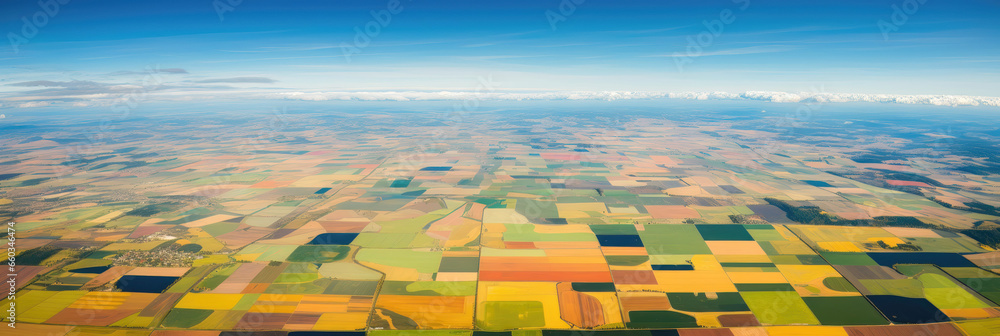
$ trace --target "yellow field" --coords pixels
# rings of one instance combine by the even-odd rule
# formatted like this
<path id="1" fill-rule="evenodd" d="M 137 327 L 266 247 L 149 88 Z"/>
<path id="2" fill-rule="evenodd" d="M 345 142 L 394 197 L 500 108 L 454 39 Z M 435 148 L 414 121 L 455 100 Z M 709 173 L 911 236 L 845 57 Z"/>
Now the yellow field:
<path id="1" fill-rule="evenodd" d="M 660 290 L 672 292 L 736 292 L 735 285 L 729 279 L 725 271 L 717 270 L 710 270 L 706 271 L 697 270 L 693 271 L 653 271 L 658 285 L 654 287 Z M 645 285 L 630 285 L 633 286 L 647 286 Z"/>
<path id="2" fill-rule="evenodd" d="M 485 306 L 486 302 L 509 301 L 533 301 L 541 303 L 544 314 L 544 326 L 532 327 L 533 328 L 544 328 L 567 329 L 571 327 L 560 316 L 557 288 L 555 282 L 504 282 L 480 281 L 478 285 L 478 297 L 476 319 L 480 323 L 486 319 L 486 310 Z"/>
<path id="3" fill-rule="evenodd" d="M 825 336 L 847 336 L 849 335 L 843 327 L 827 326 L 776 326 L 774 327 L 767 327 L 766 329 L 768 336 L 800 336 L 804 335 Z"/>
<path id="4" fill-rule="evenodd" d="M 316 331 L 327 331 L 360 330 L 366 328 L 369 316 L 369 312 L 354 312 L 352 313 L 323 313 L 312 329 Z"/>
<path id="5" fill-rule="evenodd" d="M 24 291 L 18 295 L 18 321 L 34 323 L 42 323 L 60 312 L 88 293 L 84 291 L 62 291 L 58 292 L 46 291 Z"/>
<path id="6" fill-rule="evenodd" d="M 760 246 L 756 241 L 706 241 L 706 243 L 714 255 L 766 255 L 765 251 Z"/>
<path id="7" fill-rule="evenodd" d="M 836 252 L 862 252 L 863 250 L 854 243 L 846 241 L 822 241 L 817 243 L 818 247 L 823 251 Z"/>
<path id="8" fill-rule="evenodd" d="M 559 216 L 565 218 L 583 218 L 592 217 L 585 212 L 591 212 L 606 213 L 607 209 L 605 204 L 600 202 L 592 202 L 588 203 L 561 203 L 557 204 Z"/>
<path id="9" fill-rule="evenodd" d="M 424 296 L 402 295 L 379 295 L 376 305 L 376 309 L 386 309 L 409 318 L 422 328 L 433 329 L 471 329 L 473 320 L 473 310 L 475 302 L 475 296 Z"/>
<path id="10" fill-rule="evenodd" d="M 728 272 L 727 274 L 733 283 L 743 284 L 766 283 L 786 283 L 787 281 L 782 273 L 776 272 Z"/>
<path id="11" fill-rule="evenodd" d="M 212 310 L 230 310 L 241 300 L 244 294 L 225 294 L 203 293 L 188 293 L 176 304 L 175 308 L 199 309 Z"/>

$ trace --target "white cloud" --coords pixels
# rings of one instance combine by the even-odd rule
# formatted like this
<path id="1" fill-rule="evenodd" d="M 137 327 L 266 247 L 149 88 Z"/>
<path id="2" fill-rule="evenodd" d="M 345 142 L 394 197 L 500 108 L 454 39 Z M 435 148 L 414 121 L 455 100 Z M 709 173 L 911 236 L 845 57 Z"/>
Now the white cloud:
<path id="1" fill-rule="evenodd" d="M 1000 107 L 1000 97 L 952 95 L 902 95 L 880 94 L 788 92 L 764 91 L 749 91 L 738 93 L 716 91 L 712 92 L 663 92 L 641 91 L 541 91 L 527 92 L 493 91 L 361 91 L 276 92 L 268 89 L 244 90 L 223 90 L 184 88 L 142 92 L 142 99 L 156 103 L 177 101 L 212 100 L 283 99 L 307 101 L 466 101 L 479 100 L 483 101 L 568 100 L 599 100 L 612 101 L 621 100 L 676 99 L 705 100 L 748 100 L 781 103 L 837 103 L 860 102 L 892 104 L 913 104 L 947 106 L 979 106 Z M 4 98 L 0 98 L 0 103 L 6 102 L 15 107 L 24 108 L 65 105 L 80 107 L 111 105 L 129 95 L 87 92 L 79 94 L 32 95 Z M 143 89 L 127 86 L 132 90 Z M 118 85 L 124 90 L 126 85 Z"/>
<path id="2" fill-rule="evenodd" d="M 50 105 L 50 101 L 32 101 L 30 102 L 21 103 L 16 106 L 20 108 L 25 108 L 42 107 Z"/>
<path id="3" fill-rule="evenodd" d="M 694 58 L 708 56 L 719 56 L 740 55 L 784 52 L 794 50 L 792 47 L 779 45 L 775 46 L 755 46 L 722 50 L 702 52 L 696 54 L 678 53 L 666 55 L 652 55 L 646 57 Z"/>
<path id="4" fill-rule="evenodd" d="M 433 100 L 588 100 L 616 100 L 665 98 L 703 100 L 750 100 L 783 103 L 815 102 L 820 103 L 866 102 L 877 103 L 914 104 L 949 106 L 987 106 L 1000 107 L 1000 97 L 967 96 L 957 95 L 909 95 L 830 93 L 801 93 L 762 91 L 747 91 L 742 93 L 716 92 L 682 92 L 678 93 L 658 92 L 609 91 L 551 92 L 528 92 L 524 93 L 508 92 L 466 92 L 444 91 L 431 92 L 417 91 L 379 91 L 375 92 L 286 92 L 266 95 L 271 98 L 278 98 L 314 101 L 345 100 L 364 101 L 410 101 Z"/>

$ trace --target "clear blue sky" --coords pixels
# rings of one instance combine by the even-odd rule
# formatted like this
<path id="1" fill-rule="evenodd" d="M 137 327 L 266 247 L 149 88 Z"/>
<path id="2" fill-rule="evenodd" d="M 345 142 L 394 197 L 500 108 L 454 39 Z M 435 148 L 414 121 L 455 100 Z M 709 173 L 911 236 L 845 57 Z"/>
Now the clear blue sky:
<path id="1" fill-rule="evenodd" d="M 560 4 L 575 0 L 455 1 L 401 0 L 400 9 L 376 37 L 348 60 L 341 45 L 352 45 L 357 31 L 374 20 L 369 12 L 386 10 L 389 1 L 244 0 L 221 17 L 211 1 L 70 0 L 14 52 L 9 32 L 22 36 L 23 17 L 30 19 L 42 10 L 36 1 L 4 0 L 0 2 L 0 31 L 6 37 L 0 47 L 0 92 L 3 96 L 95 94 L 140 83 L 144 67 L 154 66 L 175 71 L 161 77 L 172 88 L 203 92 L 342 91 L 371 90 L 473 90 L 481 77 L 491 76 L 502 90 L 781 91 L 809 91 L 817 87 L 830 92 L 910 94 L 948 94 L 1000 96 L 1000 4 L 996 1 L 927 0 L 886 36 L 879 27 L 880 20 L 892 23 L 893 5 L 904 6 L 904 0 L 736 1 L 681 1 L 582 0 L 575 10 L 553 26 L 546 12 L 560 13 Z M 684 55 L 690 39 L 707 30 L 703 22 L 719 19 L 724 10 L 730 10 L 734 19 L 679 70 L 677 54 Z"/>

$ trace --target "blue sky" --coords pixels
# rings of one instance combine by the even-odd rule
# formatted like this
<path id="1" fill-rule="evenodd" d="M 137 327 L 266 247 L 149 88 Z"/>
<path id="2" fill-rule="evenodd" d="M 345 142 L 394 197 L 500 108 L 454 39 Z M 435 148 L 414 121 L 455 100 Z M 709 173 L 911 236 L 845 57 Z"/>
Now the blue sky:
<path id="1" fill-rule="evenodd" d="M 0 96 L 20 98 L 46 96 L 70 101 L 75 94 L 82 100 L 142 85 L 144 68 L 171 69 L 156 80 L 175 92 L 216 93 L 228 95 L 291 91 L 474 90 L 482 78 L 490 77 L 500 91 L 741 91 L 754 90 L 800 92 L 820 90 L 831 92 L 1000 96 L 1000 19 L 1000 3 L 993 1 L 908 0 L 917 9 L 892 31 L 884 35 L 878 21 L 893 22 L 894 6 L 905 7 L 907 0 L 772 1 L 759 0 L 691 1 L 570 0 L 514 1 L 446 1 L 400 0 L 400 9 L 370 42 L 348 58 L 341 45 L 353 45 L 357 29 L 376 24 L 370 11 L 386 11 L 391 1 L 232 0 L 236 6 L 220 15 L 214 7 L 230 0 L 121 1 L 69 0 L 32 36 L 22 35 L 23 21 L 44 13 L 37 1 L 0 1 L 0 28 L 7 38 L 0 46 Z M 733 20 L 701 47 L 701 54 L 684 54 L 699 34 L 711 34 L 705 23 L 725 17 L 729 10 Z M 15 52 L 10 43 L 12 34 L 24 37 Z M 553 26 L 550 14 L 567 14 Z"/>

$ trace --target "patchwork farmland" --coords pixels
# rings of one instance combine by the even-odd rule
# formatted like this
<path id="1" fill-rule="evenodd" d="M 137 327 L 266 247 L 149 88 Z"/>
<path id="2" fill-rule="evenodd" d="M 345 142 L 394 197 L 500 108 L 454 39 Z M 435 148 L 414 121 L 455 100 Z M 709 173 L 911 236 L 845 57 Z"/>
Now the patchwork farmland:
<path id="1" fill-rule="evenodd" d="M 227 335 L 238 330 L 297 336 L 326 331 L 333 335 L 569 335 L 580 332 L 613 335 L 881 335 L 977 335 L 1000 331 L 1000 252 L 981 234 L 1000 223 L 1000 217 L 956 206 L 977 201 L 993 202 L 984 191 L 997 190 L 996 181 L 976 176 L 940 173 L 953 157 L 943 156 L 933 165 L 870 163 L 851 160 L 852 147 L 822 148 L 809 143 L 787 143 L 780 156 L 761 150 L 773 140 L 767 130 L 727 128 L 724 114 L 693 120 L 639 115 L 612 128 L 597 118 L 574 116 L 510 117 L 473 130 L 435 124 L 414 127 L 412 116 L 377 113 L 335 118 L 338 128 L 324 114 L 289 114 L 290 129 L 272 138 L 261 124 L 207 121 L 194 126 L 165 116 L 155 132 L 143 133 L 143 124 L 120 130 L 122 140 L 102 146 L 100 160 L 67 162 L 58 151 L 60 130 L 31 141 L 2 138 L 4 169 L 15 174 L 0 182 L 5 212 L 17 221 L 17 331 L 25 335 Z M 210 146 L 173 134 L 193 126 Z M 899 179 L 916 174 L 933 180 L 904 182 Z M 140 142 L 124 135 L 147 134 Z M 858 178 L 857 171 L 877 172 Z"/>

